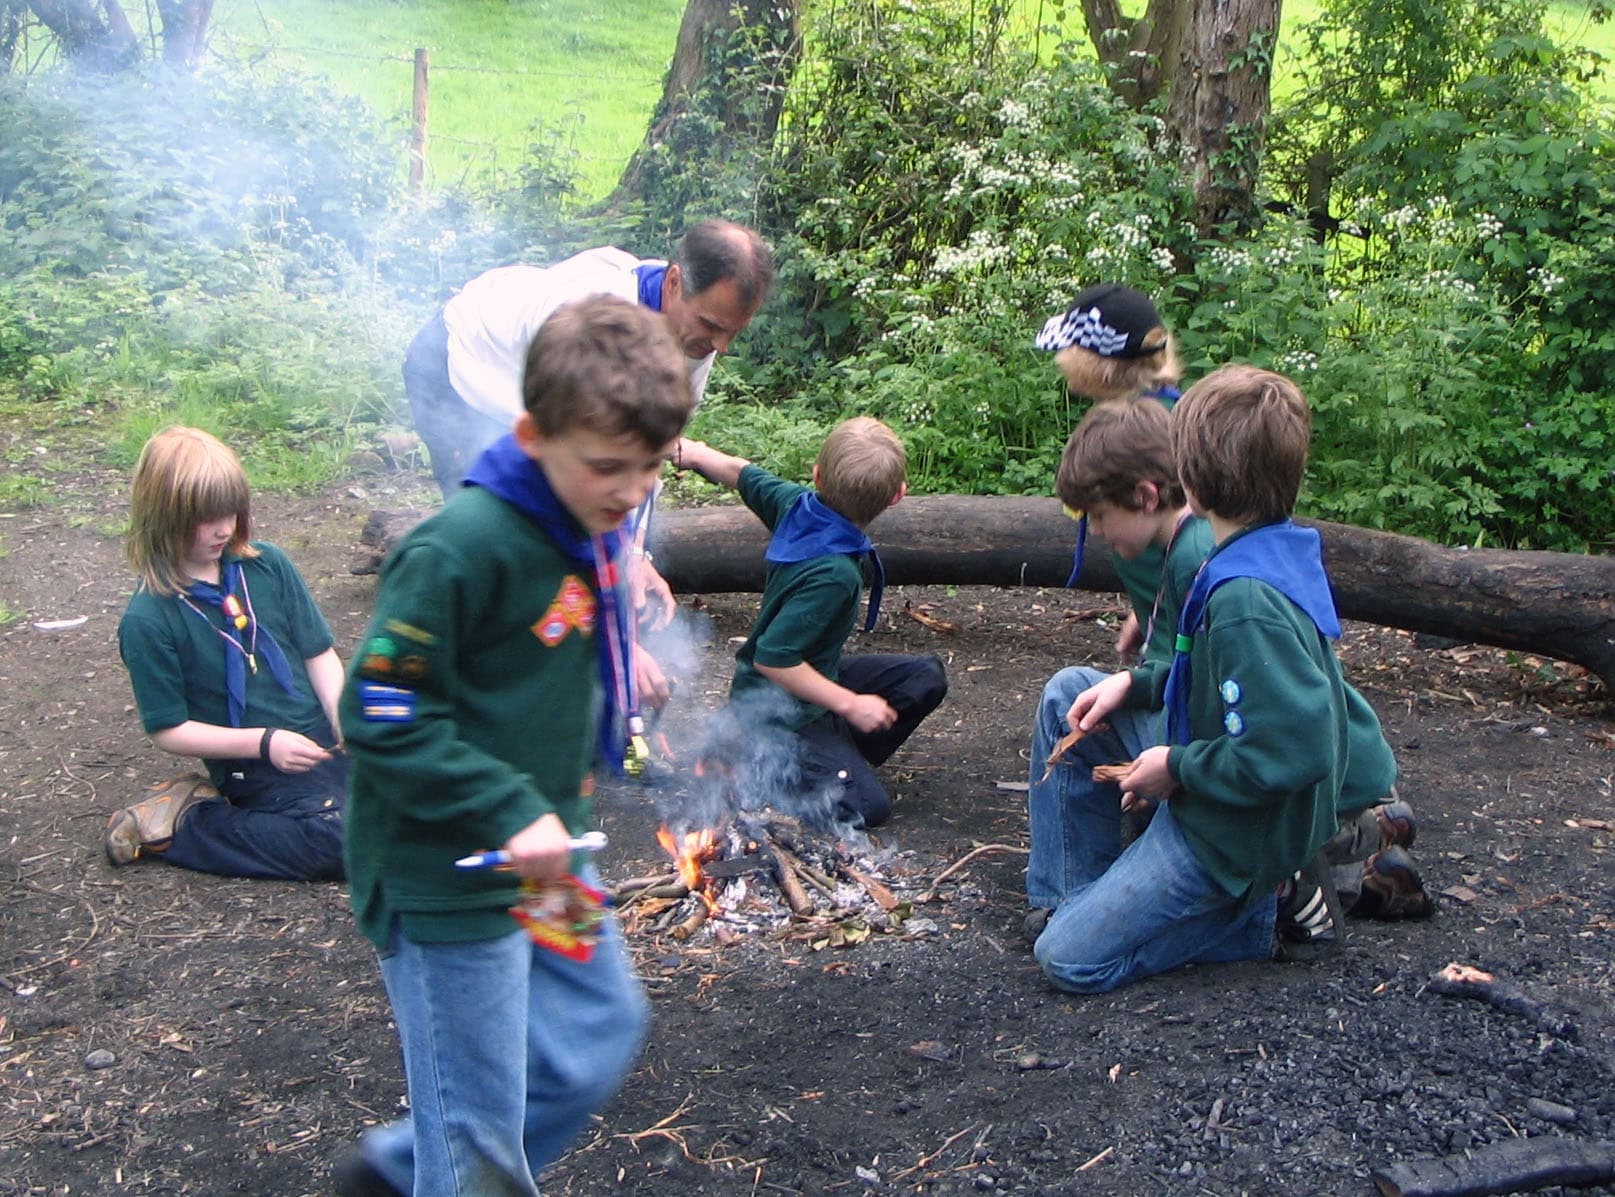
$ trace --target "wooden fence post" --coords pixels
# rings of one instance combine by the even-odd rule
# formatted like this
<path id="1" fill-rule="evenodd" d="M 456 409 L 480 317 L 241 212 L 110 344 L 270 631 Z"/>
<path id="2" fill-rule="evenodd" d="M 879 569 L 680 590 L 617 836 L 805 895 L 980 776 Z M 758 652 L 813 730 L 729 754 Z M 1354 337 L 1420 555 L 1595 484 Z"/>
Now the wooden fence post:
<path id="1" fill-rule="evenodd" d="M 412 194 L 419 195 L 423 189 L 427 144 L 428 84 L 428 51 L 424 48 L 416 48 L 414 55 L 412 122 L 409 165 L 409 189 Z"/>

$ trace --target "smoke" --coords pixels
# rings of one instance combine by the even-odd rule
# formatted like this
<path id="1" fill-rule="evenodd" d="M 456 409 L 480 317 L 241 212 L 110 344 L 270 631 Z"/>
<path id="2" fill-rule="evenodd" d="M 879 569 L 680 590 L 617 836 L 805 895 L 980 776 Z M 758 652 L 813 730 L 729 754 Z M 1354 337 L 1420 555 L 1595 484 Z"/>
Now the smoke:
<path id="1" fill-rule="evenodd" d="M 799 742 L 790 727 L 799 709 L 791 698 L 775 686 L 752 692 L 741 704 L 728 701 L 727 685 L 733 662 L 715 639 L 714 623 L 706 615 L 680 607 L 668 629 L 642 638 L 642 642 L 677 685 L 666 721 L 677 758 L 676 777 L 665 779 L 653 792 L 659 819 L 674 832 L 721 826 L 736 815 L 769 809 L 852 843 L 865 843 L 866 837 L 840 810 L 841 786 L 837 778 L 806 777 L 801 767 Z M 695 693 L 695 679 L 720 679 L 720 689 Z"/>

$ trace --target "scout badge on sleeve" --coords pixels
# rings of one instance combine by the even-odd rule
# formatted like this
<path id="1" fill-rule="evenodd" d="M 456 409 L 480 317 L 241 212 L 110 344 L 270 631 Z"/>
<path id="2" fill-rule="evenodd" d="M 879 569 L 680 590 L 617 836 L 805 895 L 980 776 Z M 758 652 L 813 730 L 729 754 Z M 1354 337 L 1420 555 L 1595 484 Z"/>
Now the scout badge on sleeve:
<path id="1" fill-rule="evenodd" d="M 605 894 L 569 874 L 551 882 L 523 881 L 519 903 L 510 908 L 510 913 L 536 944 L 575 961 L 589 961 L 599 938 L 599 927 L 605 916 Z"/>

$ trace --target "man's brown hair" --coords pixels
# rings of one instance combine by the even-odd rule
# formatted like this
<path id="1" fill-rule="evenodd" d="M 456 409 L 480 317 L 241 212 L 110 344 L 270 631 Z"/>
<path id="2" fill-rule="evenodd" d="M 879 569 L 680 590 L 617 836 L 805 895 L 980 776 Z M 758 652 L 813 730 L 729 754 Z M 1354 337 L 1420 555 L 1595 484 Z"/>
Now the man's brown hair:
<path id="1" fill-rule="evenodd" d="M 182 593 L 192 581 L 184 565 L 200 524 L 233 516 L 235 525 L 226 551 L 237 557 L 250 558 L 259 554 L 250 544 L 250 492 L 246 474 L 234 451 L 210 434 L 194 427 L 174 426 L 153 435 L 144 445 L 133 474 L 129 529 L 125 544 L 126 558 L 142 584 L 154 594 L 166 596 Z"/>
<path id="2" fill-rule="evenodd" d="M 1116 399 L 1096 405 L 1087 413 L 1067 441 L 1056 476 L 1056 492 L 1065 505 L 1080 512 L 1104 504 L 1135 510 L 1141 509 L 1136 489 L 1141 482 L 1151 482 L 1159 489 L 1162 507 L 1179 508 L 1185 500 L 1172 461 L 1168 412 L 1155 398 Z"/>
<path id="3" fill-rule="evenodd" d="M 1238 364 L 1223 366 L 1196 383 L 1175 405 L 1169 422 L 1172 453 L 1180 481 L 1204 510 L 1230 521 L 1248 524 L 1286 518 L 1293 512 L 1305 470 L 1310 434 L 1310 409 L 1302 392 L 1290 379 L 1271 371 Z"/>
<path id="4" fill-rule="evenodd" d="M 775 265 L 771 249 L 758 233 L 748 227 L 724 220 L 710 219 L 691 226 L 676 246 L 670 264 L 678 267 L 688 296 L 695 296 L 722 281 L 731 281 L 742 304 L 753 313 L 767 299 L 775 280 Z"/>
<path id="5" fill-rule="evenodd" d="M 865 526 L 891 505 L 901 492 L 906 479 L 906 451 L 900 439 L 887 425 L 872 417 L 857 417 L 845 421 L 832 430 L 822 446 L 816 462 L 818 494 L 824 503 L 859 527 Z"/>
<path id="6" fill-rule="evenodd" d="M 527 350 L 523 383 L 523 404 L 542 434 L 553 437 L 578 426 L 610 438 L 630 433 L 652 448 L 659 448 L 678 436 L 694 408 L 684 357 L 662 315 L 616 297 L 599 295 L 560 306 L 541 326 Z"/>

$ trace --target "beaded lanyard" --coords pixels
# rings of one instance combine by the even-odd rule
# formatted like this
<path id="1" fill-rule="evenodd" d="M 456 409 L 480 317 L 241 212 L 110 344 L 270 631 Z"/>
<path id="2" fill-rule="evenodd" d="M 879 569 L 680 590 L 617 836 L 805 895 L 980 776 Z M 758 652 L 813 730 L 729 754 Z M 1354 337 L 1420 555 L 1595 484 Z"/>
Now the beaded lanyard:
<path id="1" fill-rule="evenodd" d="M 1169 580 L 1169 569 L 1172 550 L 1180 533 L 1192 515 L 1192 511 L 1185 511 L 1180 516 L 1165 548 L 1161 574 L 1144 634 L 1138 660 L 1142 664 L 1150 642 L 1160 608 L 1162 597 Z"/>
<path id="2" fill-rule="evenodd" d="M 188 595 L 182 592 L 177 597 L 225 642 L 242 654 L 253 673 L 257 673 L 256 655 L 258 632 L 258 626 L 252 606 L 247 582 L 244 572 L 238 575 L 245 604 L 232 593 L 226 593 L 221 602 L 221 609 L 227 620 L 236 630 L 235 636 L 215 625 L 202 609 L 195 604 Z M 243 645 L 239 634 L 250 627 L 250 645 Z M 221 565 L 221 583 L 223 578 Z"/>

